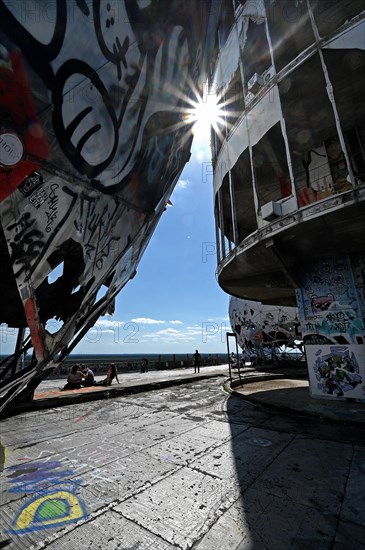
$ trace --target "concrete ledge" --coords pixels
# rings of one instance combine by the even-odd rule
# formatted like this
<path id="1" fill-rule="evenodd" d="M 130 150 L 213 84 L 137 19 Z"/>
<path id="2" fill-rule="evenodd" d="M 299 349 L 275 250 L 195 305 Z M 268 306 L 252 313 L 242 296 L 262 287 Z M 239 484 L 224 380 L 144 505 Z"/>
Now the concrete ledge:
<path id="1" fill-rule="evenodd" d="M 15 406 L 7 411 L 5 418 L 23 413 L 76 404 L 84 402 L 113 398 L 166 388 L 194 382 L 226 375 L 227 374 L 214 372 L 210 374 L 179 375 L 179 377 L 149 382 L 135 382 L 128 385 L 122 384 L 105 387 L 103 386 L 94 386 L 90 388 L 82 388 L 77 390 L 46 392 L 45 393 L 53 393 L 55 394 L 43 398 L 41 394 L 36 395 L 33 401 L 19 403 Z"/>

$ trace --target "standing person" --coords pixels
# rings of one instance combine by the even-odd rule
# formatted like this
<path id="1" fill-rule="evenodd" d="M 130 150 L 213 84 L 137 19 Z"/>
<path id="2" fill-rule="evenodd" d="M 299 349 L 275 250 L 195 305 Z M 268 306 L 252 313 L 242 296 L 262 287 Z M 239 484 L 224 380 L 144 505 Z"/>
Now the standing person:
<path id="1" fill-rule="evenodd" d="M 199 350 L 196 350 L 193 356 L 194 366 L 194 373 L 199 373 L 200 371 L 200 355 L 198 351 Z"/>
<path id="2" fill-rule="evenodd" d="M 86 387 L 90 387 L 95 385 L 95 382 L 94 373 L 91 369 L 86 366 L 85 365 L 82 369 L 83 379 L 81 382 L 81 386 Z"/>
<path id="3" fill-rule="evenodd" d="M 147 358 L 145 357 L 142 358 L 143 365 L 142 363 L 142 368 L 141 372 L 143 373 L 144 372 L 148 372 L 148 366 L 149 362 Z"/>
<path id="4" fill-rule="evenodd" d="M 84 377 L 80 370 L 80 365 L 76 364 L 71 367 L 71 370 L 67 380 L 67 384 L 61 389 L 63 390 L 80 389 L 81 385 L 80 384 Z"/>

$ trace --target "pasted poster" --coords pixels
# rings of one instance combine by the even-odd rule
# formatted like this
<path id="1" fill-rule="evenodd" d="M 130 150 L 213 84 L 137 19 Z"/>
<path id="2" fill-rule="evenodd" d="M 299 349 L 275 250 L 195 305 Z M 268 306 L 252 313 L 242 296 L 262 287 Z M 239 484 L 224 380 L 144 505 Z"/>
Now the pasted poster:
<path id="1" fill-rule="evenodd" d="M 311 345 L 306 347 L 306 352 L 310 383 L 310 391 L 312 395 L 317 396 L 340 398 L 365 399 L 365 387 L 364 346 L 360 345 L 332 345 L 315 346 Z"/>
<path id="2" fill-rule="evenodd" d="M 310 267 L 304 272 L 302 279 L 302 288 L 297 290 L 297 300 L 308 367 L 311 396 L 324 396 L 328 398 L 343 399 L 351 398 L 365 400 L 364 381 L 365 376 L 364 353 L 364 289 L 363 272 L 364 262 L 361 258 L 351 259 L 347 257 L 322 261 Z"/>
<path id="3" fill-rule="evenodd" d="M 364 326 L 358 290 L 355 284 L 352 268 L 349 258 L 339 258 L 320 262 L 309 268 L 304 274 L 302 280 L 302 288 L 297 291 L 297 300 L 302 328 L 302 332 L 305 344 L 310 345 L 337 343 L 342 344 L 363 344 Z"/>

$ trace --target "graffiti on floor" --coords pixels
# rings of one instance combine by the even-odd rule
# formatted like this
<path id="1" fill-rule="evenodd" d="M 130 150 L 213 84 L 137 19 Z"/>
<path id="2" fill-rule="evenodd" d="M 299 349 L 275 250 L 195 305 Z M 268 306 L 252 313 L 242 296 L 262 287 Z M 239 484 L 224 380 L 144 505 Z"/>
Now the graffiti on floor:
<path id="1" fill-rule="evenodd" d="M 81 484 L 80 480 L 69 480 L 74 474 L 73 470 L 63 468 L 62 463 L 58 461 L 46 462 L 40 461 L 24 463 L 6 468 L 9 485 L 8 492 L 15 493 L 30 494 L 30 499 L 25 502 L 16 516 L 9 532 L 19 535 L 43 529 L 60 526 L 83 519 L 87 517 L 87 510 L 85 504 L 77 493 Z"/>
<path id="2" fill-rule="evenodd" d="M 6 455 L 5 446 L 4 448 L 0 441 L 0 443 L 0 473 L 4 470 L 6 459 Z"/>

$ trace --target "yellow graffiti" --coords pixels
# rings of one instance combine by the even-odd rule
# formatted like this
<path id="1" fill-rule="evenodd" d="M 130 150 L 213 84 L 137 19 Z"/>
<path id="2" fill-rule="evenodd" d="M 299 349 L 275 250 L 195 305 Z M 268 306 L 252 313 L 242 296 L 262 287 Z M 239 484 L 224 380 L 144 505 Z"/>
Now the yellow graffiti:
<path id="1" fill-rule="evenodd" d="M 5 467 L 6 459 L 6 448 L 0 443 L 0 472 L 2 472 Z"/>
<path id="2" fill-rule="evenodd" d="M 67 491 L 56 491 L 37 498 L 27 505 L 19 514 L 14 524 L 14 529 L 16 532 L 23 531 L 28 531 L 42 529 L 54 525 L 76 521 L 85 517 L 85 511 L 77 496 Z"/>

